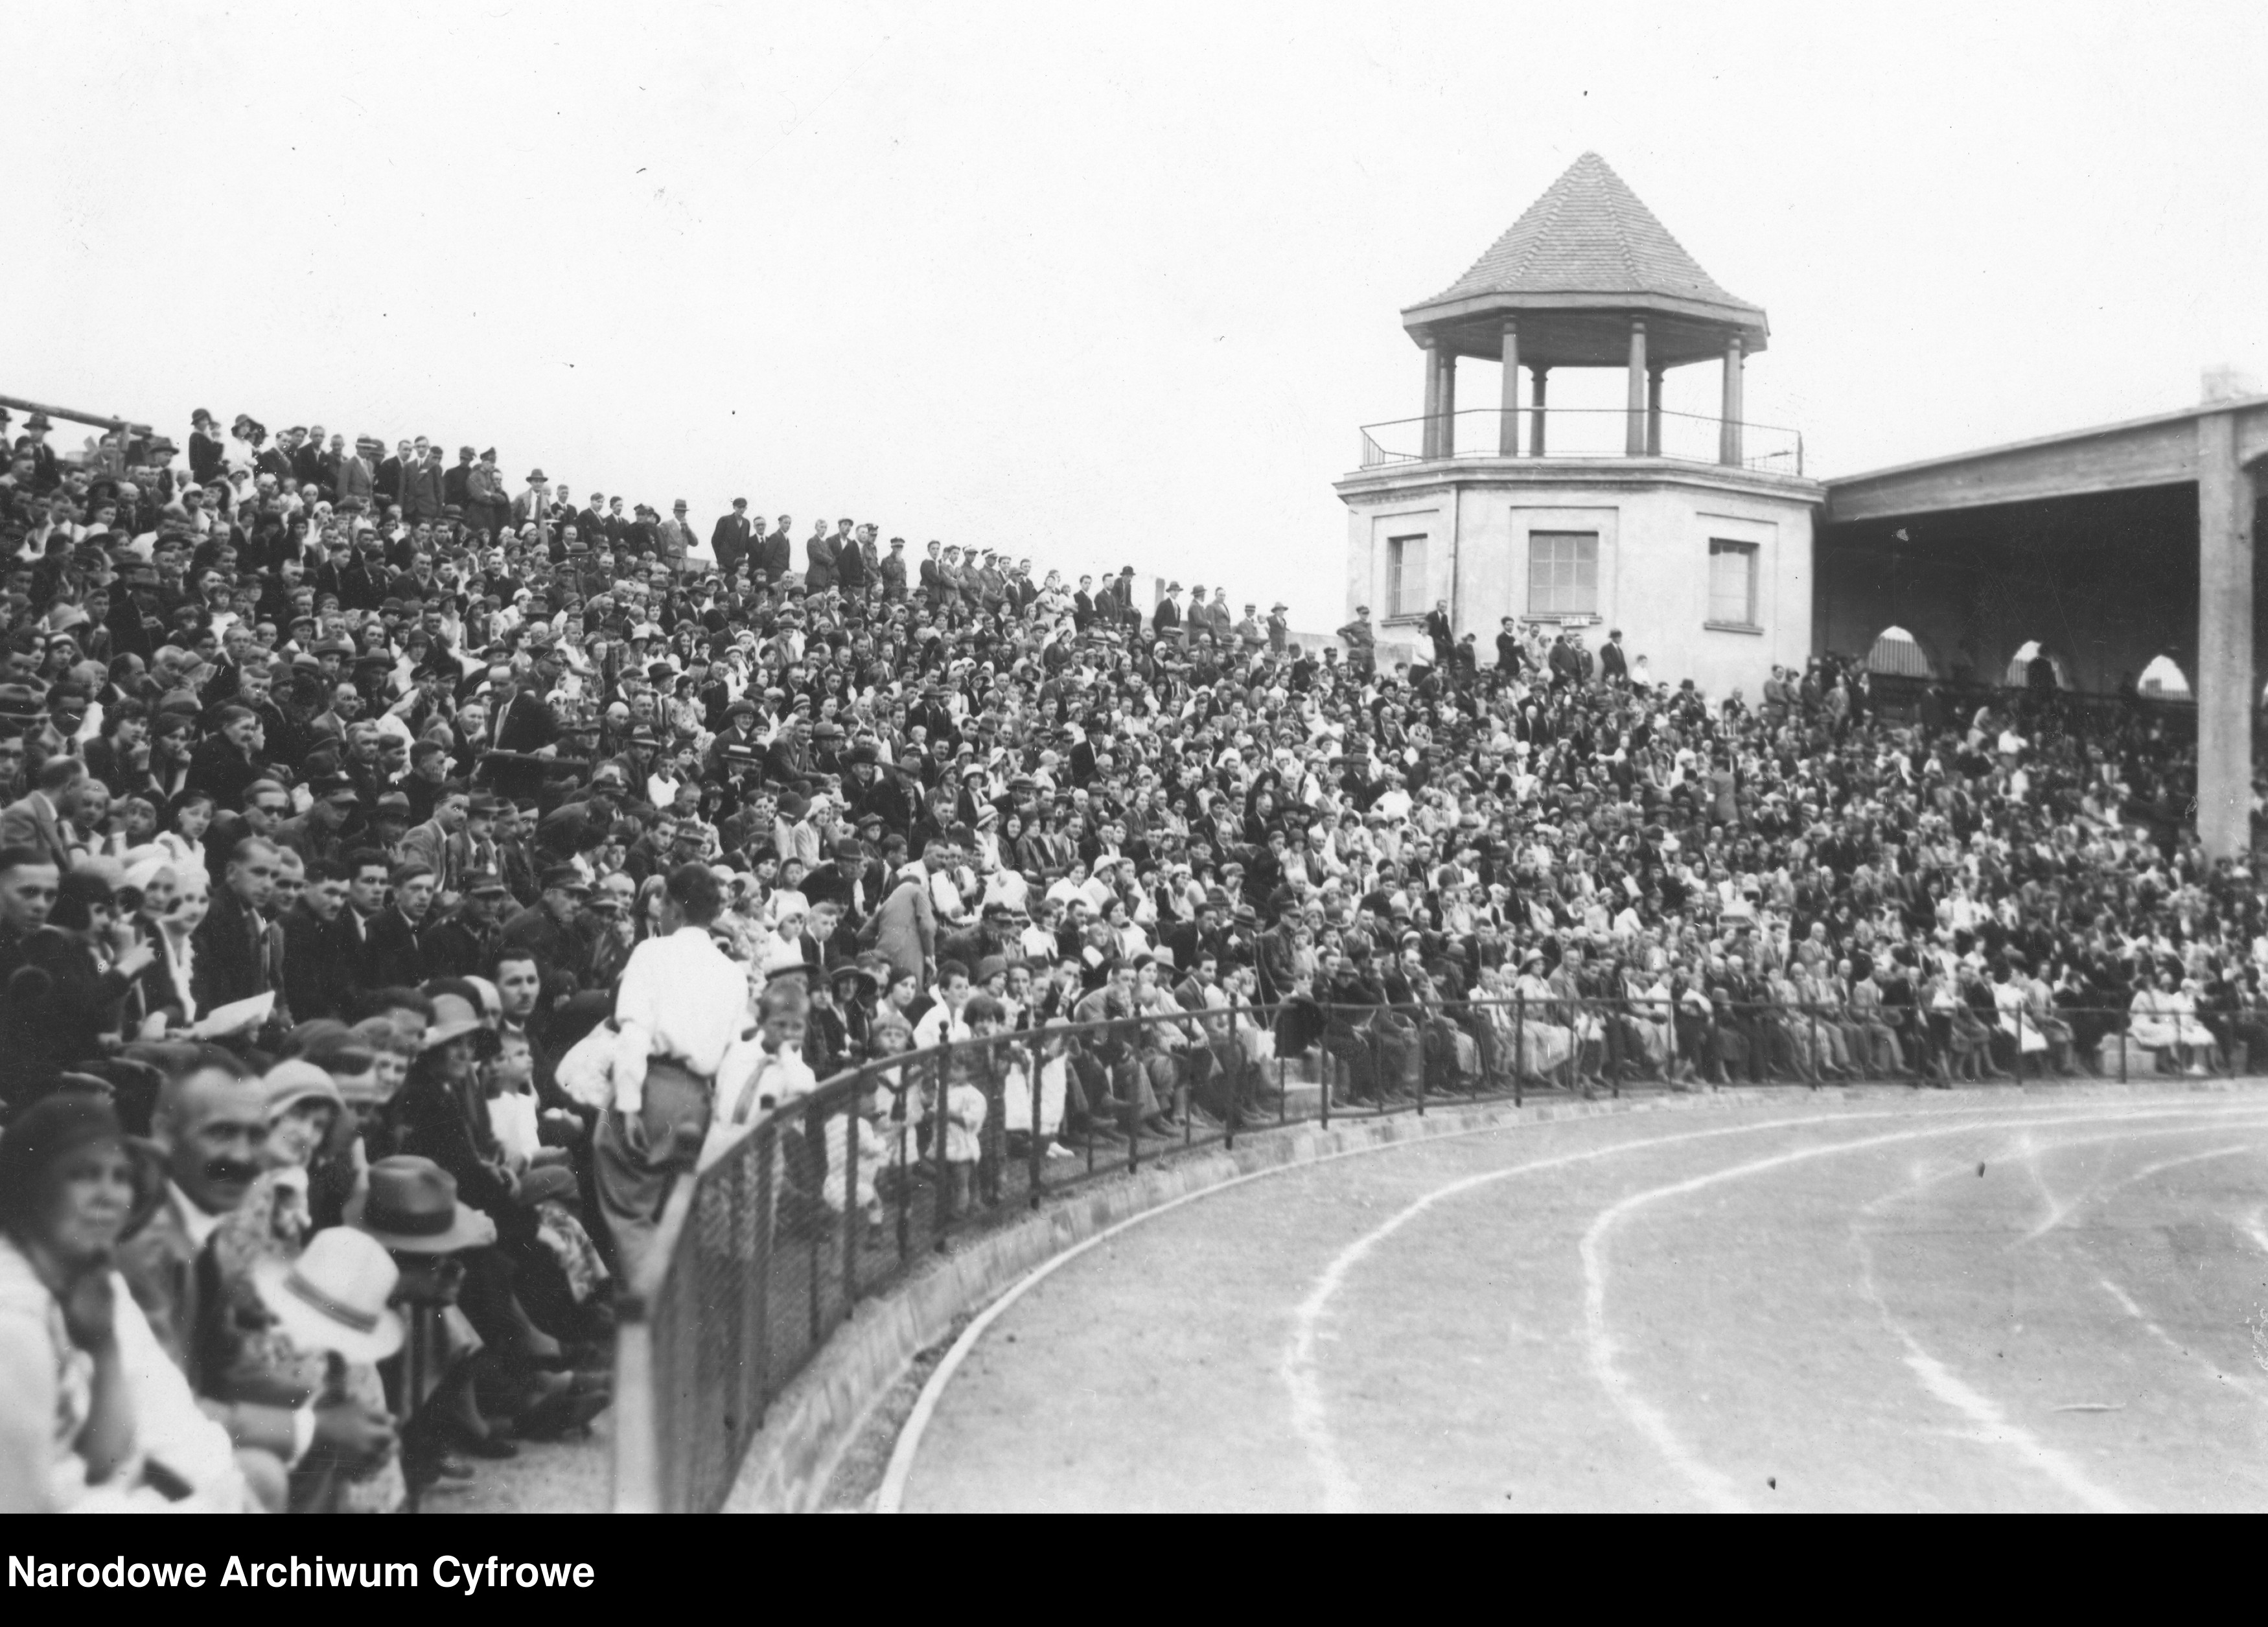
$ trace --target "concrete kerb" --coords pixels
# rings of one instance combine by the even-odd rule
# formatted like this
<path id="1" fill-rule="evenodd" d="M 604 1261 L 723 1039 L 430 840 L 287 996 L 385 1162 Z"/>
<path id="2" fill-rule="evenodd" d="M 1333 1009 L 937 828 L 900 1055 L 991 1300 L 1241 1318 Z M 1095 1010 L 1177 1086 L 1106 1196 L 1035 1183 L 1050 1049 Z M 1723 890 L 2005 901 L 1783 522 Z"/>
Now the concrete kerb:
<path id="1" fill-rule="evenodd" d="M 1023 1218 L 960 1240 L 887 1293 L 859 1303 L 809 1364 L 775 1399 L 723 1507 L 725 1513 L 801 1513 L 816 1508 L 844 1454 L 917 1357 L 1045 1262 L 1124 1221 L 1182 1198 L 1261 1175 L 1419 1141 L 1513 1126 L 1606 1115 L 1812 1101 L 1918 1099 L 1911 1086 L 1863 1085 L 1809 1091 L 1777 1086 L 1588 1101 L 1498 1102 L 1398 1115 L 1253 1132 L 1237 1146 L 1165 1155 L 1156 1165 L 1065 1194 Z M 2262 1079 L 2169 1079 L 2131 1082 L 2063 1081 L 1965 1088 L 1955 1094 L 1968 1098 L 2038 1094 L 2075 1099 L 2223 1092 L 2268 1085 Z"/>

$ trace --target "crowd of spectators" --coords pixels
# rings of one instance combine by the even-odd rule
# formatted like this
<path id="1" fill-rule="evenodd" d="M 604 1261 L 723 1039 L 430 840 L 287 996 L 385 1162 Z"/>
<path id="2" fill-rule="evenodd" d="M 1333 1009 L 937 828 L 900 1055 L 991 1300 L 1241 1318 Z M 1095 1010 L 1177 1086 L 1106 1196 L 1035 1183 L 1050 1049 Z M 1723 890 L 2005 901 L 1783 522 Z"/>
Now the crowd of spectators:
<path id="1" fill-rule="evenodd" d="M 968 1204 L 1004 1137 L 1037 1156 L 1159 1139 L 1263 1109 L 1295 1056 L 1354 1101 L 1458 1089 L 1904 1077 L 1921 1082 L 2093 1067 L 2121 1039 L 2145 1066 L 2197 1070 L 2262 1054 L 2268 924 L 2249 867 L 2205 863 L 2186 824 L 2194 753 L 2167 716 L 2066 696 L 2044 659 L 2022 693 L 1929 691 L 1891 709 L 1859 665 L 1830 657 L 1714 697 L 1605 639 L 1506 620 L 1487 655 L 1439 608 L 1400 662 L 1362 611 L 1320 650 L 1292 638 L 1285 611 L 1176 584 L 1145 606 L 1132 569 L 1071 581 L 1005 551 L 884 539 L 873 522 L 768 520 L 740 500 L 699 540 L 687 512 L 501 472 L 497 455 L 198 416 L 185 450 L 123 430 L 62 457 L 35 414 L 0 477 L 0 1505 L 385 1511 L 529 1439 L 582 1429 L 608 1402 L 611 1285 L 639 1269 L 669 1187 L 735 1125 L 856 1064 L 946 1042 L 1027 1036 L 990 1061 L 898 1079 L 814 1152 L 823 1207 L 873 1209 L 895 1127 L 943 1153 L 945 1206 Z"/>

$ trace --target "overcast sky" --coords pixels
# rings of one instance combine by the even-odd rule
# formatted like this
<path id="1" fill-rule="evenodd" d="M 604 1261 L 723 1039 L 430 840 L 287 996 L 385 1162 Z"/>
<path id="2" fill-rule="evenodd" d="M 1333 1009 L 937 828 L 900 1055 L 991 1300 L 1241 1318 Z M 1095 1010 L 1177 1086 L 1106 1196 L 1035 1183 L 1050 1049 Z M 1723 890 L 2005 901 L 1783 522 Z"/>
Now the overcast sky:
<path id="1" fill-rule="evenodd" d="M 2209 363 L 2268 372 L 2268 176 L 2257 84 L 2268 11 L 2240 4 L 1889 7 L 1335 4 L 1096 6 L 492 4 L 338 8 L 153 2 L 12 11 L 11 211 L 0 392 L 151 421 L 185 442 L 190 409 L 499 448 L 505 469 L 692 509 L 701 533 L 734 495 L 769 512 L 873 518 L 887 535 L 1006 547 L 1072 571 L 1126 564 L 1292 602 L 1299 625 L 1334 625 L 1346 524 L 1330 483 L 1356 462 L 1359 425 L 1418 411 L 1422 366 L 1396 313 L 1446 287 L 1583 151 L 1598 150 L 1721 284 L 1770 312 L 1772 345 L 1747 369 L 1748 416 L 1803 430 L 1814 472 L 1832 475 L 2190 404 Z M 1619 376 L 1560 371 L 1553 404 L 1619 403 Z M 1668 405 L 1713 411 L 1714 367 L 1671 373 Z M 1494 400 L 1494 369 L 1466 364 L 1463 403 Z"/>

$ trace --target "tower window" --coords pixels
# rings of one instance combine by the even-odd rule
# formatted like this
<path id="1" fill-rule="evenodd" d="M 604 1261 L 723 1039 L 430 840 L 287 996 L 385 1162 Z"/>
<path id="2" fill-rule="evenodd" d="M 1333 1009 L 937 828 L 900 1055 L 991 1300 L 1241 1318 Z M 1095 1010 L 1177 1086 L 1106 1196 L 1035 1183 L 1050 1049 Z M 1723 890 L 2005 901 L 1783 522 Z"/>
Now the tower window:
<path id="1" fill-rule="evenodd" d="M 1393 617 L 1418 615 L 1425 609 L 1425 536 L 1422 534 L 1391 538 L 1388 542 L 1387 578 L 1387 614 Z"/>
<path id="2" fill-rule="evenodd" d="M 1529 573 L 1528 615 L 1535 616 L 1596 615 L 1597 612 L 1597 573 L 1598 534 L 1594 532 L 1535 532 L 1529 533 Z"/>
<path id="3" fill-rule="evenodd" d="M 1712 538 L 1709 542 L 1710 560 L 1708 622 L 1712 625 L 1752 629 L 1759 626 L 1756 611 L 1756 579 L 1759 547 L 1753 543 Z"/>

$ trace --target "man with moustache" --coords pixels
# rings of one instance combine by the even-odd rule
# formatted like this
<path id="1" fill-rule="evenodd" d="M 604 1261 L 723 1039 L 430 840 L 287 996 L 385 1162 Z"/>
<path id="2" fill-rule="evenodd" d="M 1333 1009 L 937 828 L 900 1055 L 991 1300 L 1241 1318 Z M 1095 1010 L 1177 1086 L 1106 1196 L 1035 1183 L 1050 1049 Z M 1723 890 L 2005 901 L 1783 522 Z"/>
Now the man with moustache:
<path id="1" fill-rule="evenodd" d="M 118 1248 L 118 1267 L 162 1348 L 182 1370 L 204 1410 L 224 1426 L 238 1451 L 263 1453 L 286 1467 L 329 1461 L 357 1469 L 381 1461 L 394 1447 L 394 1425 L 385 1411 L 307 1392 L 294 1376 L 269 1367 L 259 1346 L 245 1344 L 231 1310 L 241 1285 L 229 1281 L 210 1246 L 225 1218 L 242 1204 L 261 1171 L 267 1086 L 229 1052 L 210 1044 L 187 1048 L 159 1097 L 153 1129 L 167 1177 L 163 1199 Z"/>

